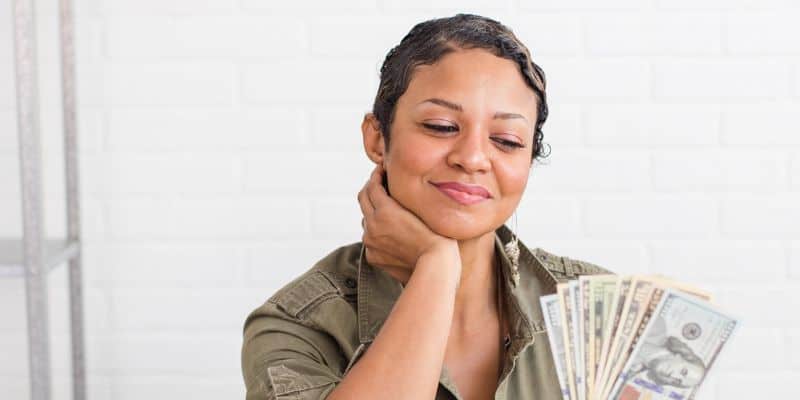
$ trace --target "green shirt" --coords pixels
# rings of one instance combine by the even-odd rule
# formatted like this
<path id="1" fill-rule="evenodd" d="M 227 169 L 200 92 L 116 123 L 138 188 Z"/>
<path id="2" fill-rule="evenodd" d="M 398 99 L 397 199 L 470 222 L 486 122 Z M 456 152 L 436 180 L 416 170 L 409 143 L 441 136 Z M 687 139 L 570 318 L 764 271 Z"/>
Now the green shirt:
<path id="1" fill-rule="evenodd" d="M 367 263 L 363 243 L 358 242 L 337 248 L 319 261 L 310 269 L 280 289 L 246 318 L 241 356 L 242 369 L 248 400 L 265 399 L 292 399 L 301 400 L 324 399 L 364 353 L 374 339 L 403 289 L 402 285 L 387 273 Z M 582 274 L 611 273 L 601 267 L 587 262 L 554 255 L 539 248 L 529 249 L 520 240 L 519 283 L 512 283 L 510 262 L 503 247 L 511 238 L 510 230 L 504 225 L 495 231 L 495 248 L 500 261 L 511 340 L 505 356 L 501 378 L 494 398 L 498 400 L 513 399 L 562 400 L 539 300 L 539 296 L 555 293 L 555 283 L 573 279 Z M 444 366 L 440 375 L 436 400 L 461 399 Z"/>

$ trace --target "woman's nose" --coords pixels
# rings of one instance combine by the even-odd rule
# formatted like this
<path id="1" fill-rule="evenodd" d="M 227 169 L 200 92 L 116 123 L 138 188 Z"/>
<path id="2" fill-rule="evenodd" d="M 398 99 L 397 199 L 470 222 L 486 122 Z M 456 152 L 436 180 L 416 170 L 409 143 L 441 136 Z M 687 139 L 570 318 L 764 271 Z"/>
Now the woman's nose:
<path id="1" fill-rule="evenodd" d="M 489 170 L 491 164 L 488 154 L 488 140 L 487 136 L 481 132 L 469 131 L 463 131 L 454 145 L 448 157 L 448 161 L 450 165 L 457 166 L 469 173 L 484 172 Z"/>

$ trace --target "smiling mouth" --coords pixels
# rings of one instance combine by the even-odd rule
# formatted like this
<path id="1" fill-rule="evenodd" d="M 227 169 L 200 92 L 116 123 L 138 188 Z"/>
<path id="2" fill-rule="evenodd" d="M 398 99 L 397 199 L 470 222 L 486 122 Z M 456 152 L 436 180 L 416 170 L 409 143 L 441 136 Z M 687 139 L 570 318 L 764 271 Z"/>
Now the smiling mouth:
<path id="1" fill-rule="evenodd" d="M 453 186 L 449 185 L 438 185 L 432 183 L 438 190 L 446 196 L 453 200 L 462 205 L 470 205 L 482 202 L 487 200 L 491 198 L 481 194 L 474 194 L 453 188 Z"/>

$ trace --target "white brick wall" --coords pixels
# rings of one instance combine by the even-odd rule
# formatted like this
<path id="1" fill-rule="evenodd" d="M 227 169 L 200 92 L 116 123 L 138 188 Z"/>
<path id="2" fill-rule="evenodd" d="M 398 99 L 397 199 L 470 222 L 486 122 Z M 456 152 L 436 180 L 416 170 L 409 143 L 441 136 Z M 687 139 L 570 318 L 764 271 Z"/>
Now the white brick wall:
<path id="1" fill-rule="evenodd" d="M 551 116 L 543 130 L 553 152 L 546 164 L 535 165 L 518 215 L 520 236 L 530 245 L 598 263 L 621 273 L 662 273 L 713 290 L 722 306 L 743 318 L 744 326 L 700 398 L 710 400 L 796 397 L 790 382 L 800 379 L 800 167 L 800 9 L 796 0 L 570 0 L 442 1 L 76 0 L 79 102 L 89 395 L 94 399 L 243 398 L 239 362 L 242 322 L 247 313 L 273 292 L 337 246 L 360 240 L 360 212 L 354 196 L 372 168 L 361 147 L 360 119 L 371 106 L 383 57 L 417 21 L 462 11 L 479 12 L 508 24 L 524 40 L 547 75 Z M 64 232 L 56 31 L 56 1 L 38 1 L 47 229 L 53 236 Z M 0 82 L 0 237 L 20 234 L 13 85 L 10 0 L 0 2 Z M 28 397 L 23 284 L 18 280 L 0 280 L 0 392 L 8 399 Z M 66 275 L 63 266 L 49 278 L 55 399 L 69 399 Z"/>

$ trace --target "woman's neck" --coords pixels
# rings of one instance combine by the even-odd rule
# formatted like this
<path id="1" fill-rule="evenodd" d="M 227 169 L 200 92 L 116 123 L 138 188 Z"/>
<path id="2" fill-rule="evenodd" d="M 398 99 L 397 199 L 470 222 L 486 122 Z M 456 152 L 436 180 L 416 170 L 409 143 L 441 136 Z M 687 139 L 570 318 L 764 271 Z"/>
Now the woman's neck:
<path id="1" fill-rule="evenodd" d="M 458 242 L 462 266 L 461 278 L 455 301 L 453 319 L 453 326 L 461 330 L 470 330 L 483 325 L 488 317 L 496 316 L 497 310 L 497 289 L 495 243 L 495 232 L 491 231 L 479 237 Z"/>

